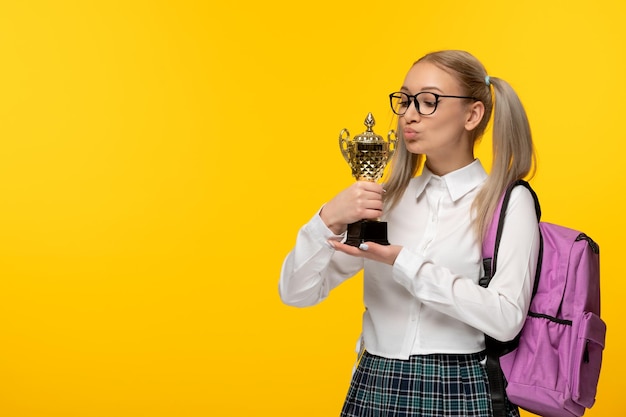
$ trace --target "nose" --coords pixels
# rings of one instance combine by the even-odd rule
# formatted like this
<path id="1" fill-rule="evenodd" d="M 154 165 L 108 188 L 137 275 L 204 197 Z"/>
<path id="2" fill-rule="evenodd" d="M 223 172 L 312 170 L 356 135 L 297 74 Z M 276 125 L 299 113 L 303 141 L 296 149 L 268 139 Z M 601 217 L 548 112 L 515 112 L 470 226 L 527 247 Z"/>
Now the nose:
<path id="1" fill-rule="evenodd" d="M 419 120 L 421 116 L 417 109 L 416 105 L 415 100 L 411 100 L 404 115 L 402 117 L 406 120 L 404 121 L 409 122 L 418 121 Z"/>

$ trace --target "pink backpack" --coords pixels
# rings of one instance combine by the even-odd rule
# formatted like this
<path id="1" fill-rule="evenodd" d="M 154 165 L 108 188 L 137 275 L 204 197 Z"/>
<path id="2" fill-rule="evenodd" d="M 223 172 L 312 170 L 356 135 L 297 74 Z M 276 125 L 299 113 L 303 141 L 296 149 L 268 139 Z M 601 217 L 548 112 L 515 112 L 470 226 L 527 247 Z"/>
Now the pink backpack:
<path id="1" fill-rule="evenodd" d="M 584 233 L 553 224 L 540 222 L 541 246 L 533 296 L 523 329 L 514 341 L 502 343 L 486 336 L 487 352 L 487 368 L 495 417 L 505 415 L 505 391 L 509 401 L 528 411 L 546 417 L 579 417 L 594 404 L 600 372 L 606 332 L 606 325 L 600 317 L 599 258 L 599 246 Z M 534 197 L 538 220 L 541 214 L 539 203 L 535 193 L 527 182 L 520 180 L 509 186 L 497 207 L 483 243 L 483 262 L 486 272 L 479 285 L 486 287 L 495 273 L 498 249 L 508 203 L 512 189 L 519 185 L 526 187 Z"/>

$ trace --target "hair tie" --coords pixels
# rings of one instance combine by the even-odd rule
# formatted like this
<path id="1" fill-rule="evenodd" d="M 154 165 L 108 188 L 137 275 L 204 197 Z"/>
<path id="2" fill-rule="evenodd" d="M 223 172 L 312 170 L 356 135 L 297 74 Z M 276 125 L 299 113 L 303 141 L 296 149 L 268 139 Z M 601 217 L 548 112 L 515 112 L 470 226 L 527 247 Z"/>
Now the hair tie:
<path id="1" fill-rule="evenodd" d="M 490 82 L 490 77 L 491 76 L 487 75 L 485 77 L 485 83 L 488 87 L 492 84 Z"/>

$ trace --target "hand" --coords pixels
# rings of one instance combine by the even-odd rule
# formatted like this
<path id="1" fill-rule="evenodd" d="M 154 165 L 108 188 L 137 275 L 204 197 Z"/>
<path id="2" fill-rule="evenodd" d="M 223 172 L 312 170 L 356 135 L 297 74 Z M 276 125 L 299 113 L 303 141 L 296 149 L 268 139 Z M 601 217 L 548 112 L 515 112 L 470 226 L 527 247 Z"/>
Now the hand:
<path id="1" fill-rule="evenodd" d="M 336 234 L 341 234 L 347 229 L 347 225 L 363 219 L 378 219 L 382 214 L 384 191 L 382 185 L 373 182 L 363 181 L 358 181 L 340 193 L 336 196 L 322 208 L 320 215 L 326 226 Z"/>
<path id="2" fill-rule="evenodd" d="M 362 257 L 386 264 L 393 265 L 398 255 L 403 247 L 396 245 L 382 245 L 371 242 L 362 243 L 360 247 L 356 247 L 338 242 L 330 239 L 329 244 L 332 246 L 338 251 L 354 256 Z"/>

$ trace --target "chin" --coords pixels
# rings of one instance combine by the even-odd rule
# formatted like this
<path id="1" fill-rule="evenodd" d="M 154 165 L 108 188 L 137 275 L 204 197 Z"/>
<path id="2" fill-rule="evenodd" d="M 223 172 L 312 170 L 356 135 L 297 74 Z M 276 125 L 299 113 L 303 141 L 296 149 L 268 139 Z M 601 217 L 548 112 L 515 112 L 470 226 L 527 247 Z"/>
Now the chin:
<path id="1" fill-rule="evenodd" d="M 408 152 L 414 154 L 424 154 L 425 149 L 419 144 L 415 142 L 411 142 L 413 143 L 406 143 L 405 145 Z"/>

